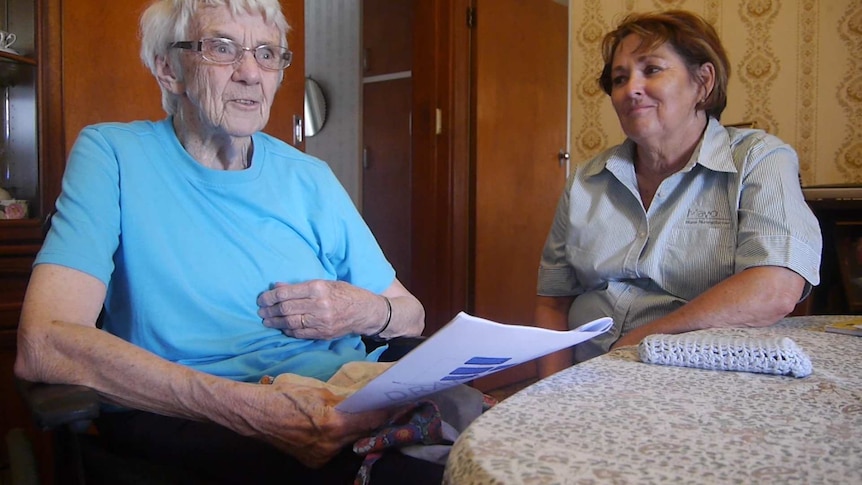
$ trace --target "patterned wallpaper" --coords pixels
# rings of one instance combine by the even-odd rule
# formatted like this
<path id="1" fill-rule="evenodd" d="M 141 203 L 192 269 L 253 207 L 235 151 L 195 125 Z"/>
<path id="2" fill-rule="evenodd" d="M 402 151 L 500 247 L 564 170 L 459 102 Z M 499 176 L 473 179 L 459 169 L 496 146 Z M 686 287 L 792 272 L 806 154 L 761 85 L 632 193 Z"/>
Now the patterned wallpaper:
<path id="1" fill-rule="evenodd" d="M 572 26 L 572 94 L 571 153 L 574 161 L 582 160 L 624 139 L 607 96 L 597 86 L 596 79 L 601 68 L 600 40 L 621 17 L 630 12 L 683 8 L 700 14 L 715 26 L 722 38 L 731 63 L 728 106 L 721 118 L 724 123 L 752 122 L 794 146 L 799 154 L 803 185 L 862 183 L 862 33 L 862 0 L 571 0 L 569 4 Z"/>

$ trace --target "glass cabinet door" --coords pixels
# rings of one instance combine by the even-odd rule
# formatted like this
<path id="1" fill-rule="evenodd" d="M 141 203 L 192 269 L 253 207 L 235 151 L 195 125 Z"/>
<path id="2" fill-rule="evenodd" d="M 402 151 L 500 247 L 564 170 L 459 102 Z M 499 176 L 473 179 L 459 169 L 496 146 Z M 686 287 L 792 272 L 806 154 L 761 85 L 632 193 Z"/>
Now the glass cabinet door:
<path id="1" fill-rule="evenodd" d="M 19 0 L 0 0 L 0 220 L 15 220 L 33 218 L 41 216 L 39 177 L 39 162 L 37 131 L 37 82 L 35 28 L 35 2 Z"/>

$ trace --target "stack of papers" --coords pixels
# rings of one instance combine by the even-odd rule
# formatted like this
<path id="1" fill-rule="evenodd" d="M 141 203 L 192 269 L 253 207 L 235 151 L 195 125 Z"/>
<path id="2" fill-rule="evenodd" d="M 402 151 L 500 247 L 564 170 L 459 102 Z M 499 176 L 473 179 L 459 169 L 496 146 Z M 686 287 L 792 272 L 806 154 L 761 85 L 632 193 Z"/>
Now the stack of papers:
<path id="1" fill-rule="evenodd" d="M 597 336 L 611 329 L 613 322 L 609 317 L 600 318 L 569 331 L 556 331 L 533 327 L 503 324 L 472 316 L 461 312 L 450 322 L 388 369 L 339 404 L 336 409 L 343 412 L 356 413 L 404 404 L 441 390 L 498 372 L 502 370 L 577 344 Z"/>

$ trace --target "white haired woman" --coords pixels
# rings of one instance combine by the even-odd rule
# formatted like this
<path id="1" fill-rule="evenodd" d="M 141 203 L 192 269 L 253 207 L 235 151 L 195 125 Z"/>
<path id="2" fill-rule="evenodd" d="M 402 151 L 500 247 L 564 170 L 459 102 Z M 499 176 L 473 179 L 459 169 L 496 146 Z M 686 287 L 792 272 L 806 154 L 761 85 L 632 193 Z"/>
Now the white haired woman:
<path id="1" fill-rule="evenodd" d="M 272 102 L 292 55 L 286 44 L 287 23 L 276 0 L 156 0 L 141 16 L 142 58 L 157 80 L 168 117 L 159 122 L 105 123 L 84 128 L 72 150 L 49 234 L 36 260 L 23 307 L 15 372 L 23 380 L 89 385 L 109 404 L 98 423 L 101 434 L 118 449 L 185 470 L 207 482 L 351 483 L 362 460 L 344 447 L 386 421 L 388 411 L 347 416 L 334 410 L 338 398 L 322 389 L 283 383 L 257 385 L 263 377 L 289 373 L 326 380 L 348 361 L 376 361 L 386 346 L 368 352 L 361 337 L 419 336 L 424 326 L 424 307 L 400 282 L 355 207 L 327 165 L 262 132 L 269 118 Z M 374 466 L 373 482 L 386 483 L 386 469 L 397 469 L 395 480 L 439 482 L 443 467 L 394 453 Z"/>

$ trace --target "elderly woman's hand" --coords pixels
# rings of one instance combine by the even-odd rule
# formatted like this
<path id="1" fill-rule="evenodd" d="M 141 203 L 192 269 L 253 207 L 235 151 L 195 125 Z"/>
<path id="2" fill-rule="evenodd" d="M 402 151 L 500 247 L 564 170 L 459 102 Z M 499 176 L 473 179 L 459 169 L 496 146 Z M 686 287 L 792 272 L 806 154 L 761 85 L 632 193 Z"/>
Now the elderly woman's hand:
<path id="1" fill-rule="evenodd" d="M 351 445 L 360 438 L 370 436 L 373 431 L 384 424 L 394 411 L 381 410 L 357 414 L 341 413 L 334 408 L 341 399 L 325 389 L 277 380 L 272 385 L 256 385 L 255 405 L 243 408 L 255 410 L 256 414 L 244 417 L 240 433 L 251 435 L 268 442 L 312 468 L 322 467 L 345 447 Z M 252 429 L 243 429 L 246 425 Z"/>
<path id="2" fill-rule="evenodd" d="M 349 334 L 372 335 L 380 329 L 386 320 L 388 308 L 384 298 L 348 283 L 339 281 L 315 280 L 296 284 L 279 283 L 272 289 L 261 294 L 256 301 L 260 308 L 258 313 L 263 319 L 264 326 L 281 329 L 286 335 L 298 338 L 309 339 L 333 339 Z"/>

